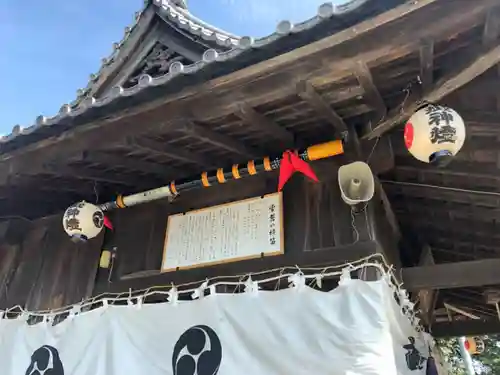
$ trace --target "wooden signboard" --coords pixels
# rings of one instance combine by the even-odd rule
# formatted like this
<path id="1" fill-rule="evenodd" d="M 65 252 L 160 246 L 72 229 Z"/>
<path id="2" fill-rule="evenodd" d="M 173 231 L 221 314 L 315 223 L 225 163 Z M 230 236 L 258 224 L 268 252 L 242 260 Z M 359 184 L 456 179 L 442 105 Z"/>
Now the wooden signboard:
<path id="1" fill-rule="evenodd" d="M 212 207 L 181 214 L 169 216 L 163 255 L 162 268 L 164 272 L 243 260 L 263 256 L 284 254 L 282 197 L 281 193 L 269 195 Z"/>

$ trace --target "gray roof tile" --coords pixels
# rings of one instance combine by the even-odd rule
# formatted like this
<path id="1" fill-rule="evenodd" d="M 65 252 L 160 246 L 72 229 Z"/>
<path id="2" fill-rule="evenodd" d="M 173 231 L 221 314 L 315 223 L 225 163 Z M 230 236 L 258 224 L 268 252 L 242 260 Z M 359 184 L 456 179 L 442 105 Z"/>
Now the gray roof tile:
<path id="1" fill-rule="evenodd" d="M 70 118 L 75 118 L 94 108 L 104 107 L 122 97 L 131 97 L 149 88 L 165 85 L 175 77 L 191 75 L 206 68 L 211 64 L 229 61 L 246 52 L 264 47 L 291 34 L 298 34 L 315 27 L 333 17 L 337 18 L 347 15 L 373 0 L 353 0 L 340 5 L 334 5 L 330 2 L 324 4 L 319 7 L 316 16 L 295 25 L 287 20 L 280 22 L 273 33 L 267 36 L 256 39 L 247 36 L 238 38 L 207 24 L 191 15 L 185 10 L 171 4 L 169 0 L 154 0 L 168 15 L 171 19 L 176 20 L 181 27 L 186 27 L 189 31 L 225 44 L 230 42 L 233 47 L 221 53 L 213 49 L 206 50 L 201 60 L 189 65 L 184 65 L 180 62 L 173 63 L 166 74 L 154 78 L 147 75 L 140 78 L 137 85 L 128 88 L 116 87 L 109 91 L 108 95 L 98 98 L 86 98 L 73 105 L 63 104 L 59 113 L 51 117 L 39 116 L 34 125 L 24 128 L 16 125 L 10 134 L 0 138 L 0 145 L 10 142 L 15 139 L 41 131 L 42 128 L 58 126 Z M 126 29 L 124 39 L 120 42 L 115 44 L 114 52 L 111 56 L 103 61 L 103 65 L 108 64 L 116 55 L 119 49 L 139 20 L 143 12 L 139 12 L 136 16 L 136 23 Z M 83 96 L 87 90 L 81 90 L 80 94 Z M 61 126 L 61 132 L 68 127 Z M 99 73 L 92 76 L 95 80 Z M 395 3 L 401 0 L 389 0 Z"/>

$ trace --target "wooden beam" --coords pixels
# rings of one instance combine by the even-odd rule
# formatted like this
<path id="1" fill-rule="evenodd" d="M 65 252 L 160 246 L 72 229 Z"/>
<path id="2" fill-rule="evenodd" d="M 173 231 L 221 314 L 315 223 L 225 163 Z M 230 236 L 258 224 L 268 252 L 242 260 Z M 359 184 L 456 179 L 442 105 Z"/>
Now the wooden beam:
<path id="1" fill-rule="evenodd" d="M 196 124 L 192 122 L 185 122 L 181 128 L 179 129 L 189 135 L 214 145 L 238 155 L 243 156 L 248 159 L 253 159 L 264 155 L 263 153 L 248 146 L 228 136 L 221 134 L 202 126 Z"/>
<path id="2" fill-rule="evenodd" d="M 293 134 L 285 128 L 277 124 L 268 118 L 263 115 L 259 113 L 253 108 L 247 105 L 240 105 L 239 110 L 234 114 L 238 117 L 249 126 L 259 130 L 271 136 L 280 141 L 284 147 L 293 147 L 295 143 L 294 140 L 294 134 Z"/>
<path id="3" fill-rule="evenodd" d="M 203 157 L 194 152 L 190 152 L 184 149 L 170 145 L 166 145 L 153 139 L 141 137 L 141 138 L 128 137 L 126 140 L 126 145 L 136 149 L 143 149 L 144 151 L 151 152 L 173 159 L 203 167 L 204 168 L 212 168 L 217 167 L 217 164 L 210 162 L 211 158 Z"/>
<path id="4" fill-rule="evenodd" d="M 496 106 L 497 112 L 500 112 L 500 90 L 497 90 L 496 101 Z M 500 64 L 498 64 L 497 67 L 497 81 L 499 81 L 500 79 Z"/>
<path id="5" fill-rule="evenodd" d="M 498 289 L 488 289 L 483 292 L 483 296 L 485 301 L 485 303 L 493 305 L 500 303 L 500 290 Z"/>
<path id="6" fill-rule="evenodd" d="M 307 81 L 302 81 L 297 84 L 297 92 L 300 98 L 306 102 L 322 117 L 330 123 L 338 134 L 340 134 L 347 131 L 347 127 L 344 121 L 340 115 L 323 99 L 315 89 L 311 83 Z"/>
<path id="7" fill-rule="evenodd" d="M 434 194 L 439 195 L 446 192 L 448 197 L 456 197 L 460 196 L 468 198 L 469 202 L 489 202 L 493 201 L 498 202 L 500 197 L 494 193 L 497 190 L 500 179 L 496 165 L 492 163 L 460 163 L 457 161 L 450 164 L 447 168 L 440 171 L 429 168 L 397 167 L 394 170 L 395 175 L 398 180 L 406 180 L 415 181 L 415 177 L 426 184 L 402 181 L 396 181 L 394 185 L 399 184 L 402 188 L 404 185 L 418 187 L 427 184 L 438 188 L 434 188 Z M 476 186 L 480 180 L 482 188 L 479 193 Z M 396 165 L 404 163 L 397 157 L 396 157 Z M 467 190 L 462 195 L 460 189 Z"/>
<path id="8" fill-rule="evenodd" d="M 362 61 L 358 61 L 355 65 L 354 72 L 359 83 L 365 92 L 364 96 L 369 105 L 374 108 L 374 109 L 377 114 L 377 122 L 384 119 L 387 113 L 387 108 L 381 95 L 375 84 L 370 70 L 366 63 Z"/>
<path id="9" fill-rule="evenodd" d="M 500 35 L 500 7 L 495 7 L 488 12 L 486 18 L 483 34 L 483 38 L 482 42 L 484 48 L 488 49 L 494 47 L 497 42 Z M 496 105 L 497 111 L 500 111 L 500 92 L 496 89 Z M 500 80 L 500 63 L 497 66 L 497 79 L 496 86 L 498 86 L 498 80 Z"/>
<path id="10" fill-rule="evenodd" d="M 47 186 L 42 182 L 37 182 L 34 178 L 31 186 L 15 185 L 0 187 L 0 200 L 12 200 L 19 199 L 19 197 L 29 197 L 35 200 L 40 199 L 40 201 L 46 201 L 46 197 L 54 196 L 58 197 L 70 196 L 91 197 L 96 195 L 92 188 L 89 189 L 84 182 L 79 184 L 84 185 L 80 190 L 74 187 L 70 188 L 64 185 L 60 186 L 57 181 L 53 181 L 51 186 Z"/>
<path id="11" fill-rule="evenodd" d="M 483 249 L 489 251 L 489 256 L 484 259 L 491 258 L 496 258 L 498 253 L 496 253 L 500 238 L 479 237 L 481 239 L 476 239 L 466 232 L 462 231 L 452 231 L 442 228 L 437 228 L 433 226 L 431 227 L 422 227 L 422 233 L 425 233 L 425 238 L 430 245 L 435 249 L 440 247 L 444 247 L 447 249 L 458 249 L 459 252 L 466 251 L 468 243 L 469 245 L 468 250 L 470 253 L 474 253 L 476 249 Z M 406 223 L 401 223 L 402 227 L 407 227 Z"/>
<path id="12" fill-rule="evenodd" d="M 492 9 L 487 13 L 486 20 L 483 32 L 483 37 L 482 42 L 484 47 L 488 49 L 492 48 L 497 44 L 500 33 L 500 6 Z"/>
<path id="13" fill-rule="evenodd" d="M 377 243 L 371 242 L 359 242 L 355 244 L 318 249 L 312 251 L 291 253 L 281 256 L 273 256 L 231 263 L 226 263 L 219 265 L 165 273 L 161 273 L 157 270 L 143 272 L 134 278 L 128 277 L 117 282 L 98 285 L 94 291 L 94 295 L 107 292 L 119 292 L 147 288 L 153 285 L 169 285 L 173 282 L 177 285 L 189 282 L 195 282 L 222 275 L 235 276 L 266 271 L 272 269 L 277 269 L 285 267 L 306 266 L 322 266 L 340 264 L 352 262 L 377 253 Z M 279 269 L 276 274 L 280 273 Z"/>
<path id="14" fill-rule="evenodd" d="M 422 87 L 422 91 L 424 95 L 429 92 L 434 82 L 434 77 L 433 73 L 434 67 L 434 40 L 423 40 L 420 49 L 420 79 Z"/>
<path id="15" fill-rule="evenodd" d="M 488 70 L 500 62 L 500 46 L 497 46 L 488 52 L 477 57 L 464 68 L 458 72 L 444 79 L 439 83 L 435 87 L 431 92 L 424 96 L 423 100 L 430 102 L 437 102 L 463 86 Z M 414 102 L 403 111 L 399 110 L 394 114 L 377 126 L 374 130 L 363 137 L 365 139 L 371 139 L 380 136 L 408 119 L 417 109 L 420 103 Z"/>
<path id="16" fill-rule="evenodd" d="M 0 186 L 0 198 L 16 195 L 16 191 L 32 190 L 34 185 L 38 191 L 54 192 L 58 192 L 62 191 L 86 195 L 95 195 L 93 182 L 84 181 L 80 181 L 76 184 L 66 179 L 60 178 L 55 180 L 53 176 L 29 175 L 31 176 L 17 176 L 12 178 L 9 185 Z M 29 195 L 28 191 L 25 195 Z"/>
<path id="17" fill-rule="evenodd" d="M 500 284 L 500 258 L 488 259 L 451 263 L 405 268 L 402 271 L 405 287 L 410 290 L 433 289 L 445 289 L 471 287 L 477 287 Z"/>
<path id="18" fill-rule="evenodd" d="M 468 320 L 448 322 L 444 322 L 434 323 L 431 333 L 434 338 L 443 338 L 465 336 L 479 336 L 496 334 L 500 334 L 500 320 L 496 319 L 489 319 L 487 320 Z"/>
<path id="19" fill-rule="evenodd" d="M 422 320 L 424 321 L 427 326 L 431 326 L 433 322 L 434 311 L 439 291 L 431 289 L 423 289 L 418 292 L 419 306 L 421 313 Z M 427 245 L 423 248 L 419 263 L 419 266 L 431 266 L 435 264 L 434 258 L 432 252 L 432 250 L 430 246 Z"/>
<path id="20" fill-rule="evenodd" d="M 130 178 L 123 175 L 117 176 L 112 173 L 95 170 L 85 169 L 87 168 L 66 165 L 54 164 L 45 164 L 44 171 L 45 173 L 49 173 L 60 176 L 71 177 L 76 179 L 96 181 L 131 187 L 137 187 L 141 186 L 139 177 Z"/>
<path id="21" fill-rule="evenodd" d="M 90 152 L 83 155 L 83 160 L 95 163 L 103 164 L 107 168 L 122 168 L 137 172 L 156 175 L 165 178 L 174 178 L 180 174 L 185 173 L 178 169 L 175 169 L 171 167 L 167 167 L 157 163 L 133 159 L 129 157 L 120 155 L 102 152 Z"/>
<path id="22" fill-rule="evenodd" d="M 500 235 L 495 229 L 494 222 L 484 223 L 480 223 L 476 220 L 470 219 L 450 219 L 430 221 L 429 217 L 423 218 L 418 218 L 404 215 L 399 217 L 400 222 L 403 227 L 416 231 L 420 231 L 425 238 L 429 243 L 433 243 L 436 236 L 439 235 L 445 236 L 451 239 L 470 240 L 486 244 L 492 239 L 496 241 L 500 241 Z"/>
<path id="23" fill-rule="evenodd" d="M 431 217 L 435 220 L 457 221 L 468 220 L 473 214 L 473 221 L 476 221 L 480 225 L 489 225 L 493 220 L 500 221 L 500 209 L 495 209 L 484 207 L 475 207 L 472 204 L 469 206 L 450 204 L 438 200 L 434 201 L 428 201 L 426 206 L 424 202 L 418 201 L 413 203 L 409 200 L 398 204 L 394 204 L 395 210 L 398 214 L 408 215 L 415 219 L 420 218 L 422 219 Z M 432 205 L 429 203 L 436 203 L 436 205 Z"/>

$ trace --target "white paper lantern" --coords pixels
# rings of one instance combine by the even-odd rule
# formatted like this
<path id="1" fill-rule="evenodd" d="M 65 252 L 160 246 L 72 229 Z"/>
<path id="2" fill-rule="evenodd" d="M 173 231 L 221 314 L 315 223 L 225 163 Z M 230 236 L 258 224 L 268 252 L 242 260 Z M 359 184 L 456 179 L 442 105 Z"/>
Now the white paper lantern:
<path id="1" fill-rule="evenodd" d="M 417 159 L 423 162 L 439 166 L 445 165 L 459 152 L 463 145 L 466 137 L 465 124 L 459 114 L 454 110 L 448 107 L 433 104 L 429 104 L 413 114 L 406 124 L 404 134 L 405 145 L 411 154 Z"/>
<path id="2" fill-rule="evenodd" d="M 65 212 L 63 218 L 63 227 L 66 233 L 75 240 L 80 240 L 84 241 L 96 237 L 103 230 L 104 224 L 104 214 L 100 208 L 88 202 L 83 201 L 70 206 Z"/>

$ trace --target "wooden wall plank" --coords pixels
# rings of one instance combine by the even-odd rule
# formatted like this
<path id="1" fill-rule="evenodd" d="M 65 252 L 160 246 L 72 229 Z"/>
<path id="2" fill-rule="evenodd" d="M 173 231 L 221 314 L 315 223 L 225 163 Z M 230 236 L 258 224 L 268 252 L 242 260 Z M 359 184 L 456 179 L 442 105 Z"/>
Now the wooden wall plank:
<path id="1" fill-rule="evenodd" d="M 53 221 L 49 223 L 43 244 L 37 250 L 42 260 L 37 281 L 32 290 L 26 306 L 29 310 L 43 310 L 62 306 L 63 302 L 63 294 L 58 290 L 53 290 L 57 285 L 58 278 L 63 271 L 63 267 L 67 265 L 70 254 L 66 251 L 60 251 L 59 244 L 60 237 L 57 236 L 57 232 L 63 230 Z M 63 288 L 67 284 L 63 283 Z M 55 295 L 51 294 L 55 291 Z"/>
<path id="2" fill-rule="evenodd" d="M 71 241 L 63 230 L 60 224 L 60 215 L 50 218 L 42 219 L 33 223 L 30 228 L 26 228 L 23 242 L 16 244 L 9 244 L 4 238 L 0 245 L 0 281 L 3 288 L 0 292 L 0 307 L 5 308 L 19 305 L 30 310 L 39 310 L 52 309 L 76 302 L 91 295 L 93 289 L 102 240 L 102 235 L 86 243 L 76 244 Z"/>
<path id="3" fill-rule="evenodd" d="M 76 303 L 92 295 L 97 273 L 104 233 L 92 240 L 86 243 L 75 244 L 68 240 L 64 232 L 60 237 L 61 249 L 71 254 L 69 265 L 60 282 L 67 283 L 64 296 L 64 305 Z"/>
<path id="4" fill-rule="evenodd" d="M 14 245 L 6 243 L 2 243 L 0 246 L 0 308 L 4 308 L 7 307 L 7 301 L 9 294 L 9 290 L 13 277 L 21 259 L 22 248 L 20 244 L 16 244 Z"/>
<path id="5" fill-rule="evenodd" d="M 37 285 L 40 273 L 43 263 L 43 253 L 42 251 L 47 233 L 47 227 L 45 222 L 40 222 L 33 226 L 32 230 L 26 233 L 25 240 L 21 243 L 22 249 L 21 258 L 8 290 L 8 296 L 6 306 L 10 307 L 18 305 L 25 307 L 29 302 L 32 296 L 33 291 Z"/>

